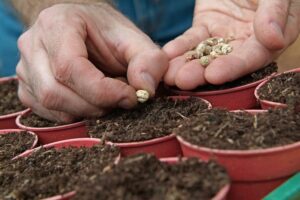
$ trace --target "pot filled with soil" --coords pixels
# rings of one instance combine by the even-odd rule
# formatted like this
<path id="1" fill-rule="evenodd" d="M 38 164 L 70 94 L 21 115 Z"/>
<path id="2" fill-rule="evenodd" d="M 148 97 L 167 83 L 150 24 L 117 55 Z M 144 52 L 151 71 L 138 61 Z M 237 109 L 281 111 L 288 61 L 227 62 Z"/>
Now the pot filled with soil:
<path id="1" fill-rule="evenodd" d="M 288 72 L 282 73 L 265 81 L 258 86 L 255 91 L 255 95 L 259 102 L 262 108 L 266 109 L 273 108 L 285 108 L 289 105 L 296 108 L 300 112 L 300 68 Z"/>
<path id="2" fill-rule="evenodd" d="M 233 182 L 229 195 L 230 199 L 260 199 L 271 191 L 285 180 L 296 172 L 300 170 L 300 114 L 289 109 L 283 110 L 275 110 L 265 111 L 230 112 L 223 110 L 212 109 L 187 121 L 180 128 L 175 131 L 182 148 L 183 155 L 187 157 L 195 156 L 204 160 L 215 159 L 226 168 Z"/>
<path id="3" fill-rule="evenodd" d="M 222 85 L 207 85 L 201 86 L 191 91 L 183 91 L 178 89 L 178 88 L 166 86 L 172 94 L 188 96 L 197 96 L 207 100 L 211 103 L 213 107 L 217 107 L 224 108 L 231 110 L 240 109 L 251 109 L 259 107 L 255 98 L 254 93 L 255 88 L 269 76 L 275 74 L 278 68 L 276 63 L 271 63 L 271 64 L 262 69 L 231 82 L 226 83 Z"/>
<path id="4" fill-rule="evenodd" d="M 0 129 L 9 129 L 18 128 L 15 122 L 16 117 L 24 110 L 27 109 L 23 105 L 18 98 L 17 92 L 18 86 L 18 82 L 17 78 L 13 77 L 8 77 L 4 78 L 0 78 Z"/>
<path id="5" fill-rule="evenodd" d="M 229 178 L 224 168 L 220 166 L 215 162 L 211 161 L 207 162 L 202 162 L 195 158 L 184 160 L 178 160 L 174 163 L 170 164 L 167 162 L 158 160 L 154 155 L 146 154 L 136 154 L 122 159 L 119 163 L 101 175 L 97 175 L 91 180 L 81 182 L 84 184 L 78 186 L 74 200 L 81 199 L 91 200 L 112 199 L 155 199 L 159 200 L 184 199 L 196 199 L 207 200 L 211 199 L 218 200 L 225 199 L 227 193 L 229 188 Z"/>
<path id="6" fill-rule="evenodd" d="M 30 110 L 28 109 L 18 116 L 16 120 L 16 123 L 18 127 L 24 130 L 32 131 L 36 133 L 38 135 L 40 144 L 46 144 L 58 141 L 75 138 L 82 138 L 87 137 L 87 132 L 86 127 L 84 122 L 77 122 L 69 124 L 62 123 L 60 122 L 56 122 L 50 121 L 39 116 L 35 114 Z"/>
<path id="7" fill-rule="evenodd" d="M 119 150 L 117 147 L 107 144 L 102 144 L 100 140 L 88 138 L 81 138 L 79 139 L 72 139 L 49 144 L 26 152 L 13 159 L 9 165 L 1 170 L 0 177 L 0 199 L 10 199 L 27 200 L 42 199 L 46 198 L 51 200 L 56 199 L 67 199 L 75 195 L 74 189 L 76 185 L 87 177 L 92 177 L 95 170 L 100 174 L 110 165 L 112 165 L 120 156 Z"/>
<path id="8" fill-rule="evenodd" d="M 38 139 L 37 135 L 35 133 L 18 129 L 3 129 L 5 130 L 0 130 L 0 169 L 6 165 L 8 161 L 9 161 L 21 153 L 33 148 L 37 145 Z"/>
<path id="9" fill-rule="evenodd" d="M 121 148 L 121 154 L 125 156 L 137 153 L 152 153 L 159 157 L 169 157 L 181 155 L 181 150 L 178 142 L 174 134 L 172 134 L 174 128 L 178 127 L 182 122 L 190 117 L 207 109 L 211 106 L 209 103 L 199 98 L 179 97 L 160 97 L 139 105 L 135 108 L 131 110 L 116 110 L 110 114 L 104 117 L 91 119 L 87 120 L 88 133 L 91 137 L 104 139 L 113 143 Z"/>

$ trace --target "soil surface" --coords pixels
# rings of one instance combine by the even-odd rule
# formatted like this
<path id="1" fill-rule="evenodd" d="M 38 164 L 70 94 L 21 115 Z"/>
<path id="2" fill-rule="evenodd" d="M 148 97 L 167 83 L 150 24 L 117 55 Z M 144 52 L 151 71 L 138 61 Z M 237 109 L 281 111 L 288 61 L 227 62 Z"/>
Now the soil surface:
<path id="1" fill-rule="evenodd" d="M 286 104 L 290 104 L 294 105 L 297 104 L 295 103 L 300 104 L 300 73 L 290 72 L 292 73 L 288 73 L 280 75 L 276 77 L 271 78 L 271 79 L 268 83 L 263 86 L 258 90 L 258 94 L 261 98 L 262 99 Z"/>
<path id="2" fill-rule="evenodd" d="M 64 194 L 74 190 L 76 184 L 77 184 L 87 176 L 92 177 L 89 173 L 90 169 L 97 169 L 98 174 L 101 174 L 105 167 L 113 163 L 120 152 L 117 147 L 98 145 L 91 148 L 65 148 L 58 150 L 53 148 L 49 149 L 41 149 L 28 157 L 14 160 L 5 168 L 0 171 L 0 199 L 11 200 L 29 200 L 40 199 L 60 194 Z"/>
<path id="3" fill-rule="evenodd" d="M 0 84 L 0 115 L 4 115 L 13 113 L 21 111 L 25 109 L 26 109 L 26 107 L 22 105 L 22 104 L 18 98 L 17 91 L 18 85 L 18 81 L 16 80 L 13 80 L 3 83 Z"/>
<path id="4" fill-rule="evenodd" d="M 300 141 L 300 114 L 288 109 L 282 110 L 270 110 L 266 113 L 262 114 L 252 115 L 248 113 L 235 113 L 222 110 L 212 109 L 190 120 L 186 121 L 184 125 L 176 130 L 174 132 L 187 141 L 198 146 L 207 147 L 215 149 L 238 150 L 263 149 L 271 147 L 280 146 L 293 143 Z"/>
<path id="5" fill-rule="evenodd" d="M 0 169 L 3 168 L 6 163 L 6 161 L 9 161 L 16 156 L 26 150 L 31 148 L 35 139 L 35 137 L 27 132 L 25 131 L 21 131 L 23 132 L 12 132 L 8 134 L 0 134 Z"/>
<path id="6" fill-rule="evenodd" d="M 201 162 L 197 159 L 193 158 L 185 161 L 181 161 L 177 164 L 172 165 L 164 163 L 162 163 L 154 156 L 147 154 L 139 154 L 122 159 L 119 164 L 107 171 L 101 176 L 97 175 L 94 179 L 89 181 L 77 188 L 76 192 L 75 200 L 97 200 L 113 200 L 117 199 L 130 200 L 149 200 L 156 199 L 154 200 L 195 199 L 208 200 L 215 196 L 222 187 L 229 183 L 229 179 L 224 168 L 211 161 L 207 163 Z"/>
<path id="7" fill-rule="evenodd" d="M 210 84 L 202 86 L 199 87 L 191 91 L 194 92 L 200 92 L 211 91 L 228 89 L 244 85 L 258 81 L 278 71 L 278 67 L 276 63 L 272 63 L 266 66 L 266 67 L 259 70 L 243 77 L 231 82 L 228 82 L 224 84 L 220 85 L 214 85 Z M 177 88 L 172 88 L 178 90 L 180 90 Z"/>
<path id="8" fill-rule="evenodd" d="M 179 126 L 183 120 L 187 119 L 197 113 L 200 113 L 207 108 L 207 104 L 198 98 L 190 98 L 186 100 L 173 100 L 166 98 L 157 98 L 155 99 L 143 104 L 139 104 L 135 109 L 129 110 L 117 110 L 106 116 L 101 118 L 91 119 L 87 121 L 90 136 L 92 137 L 106 139 L 113 142 L 124 142 L 143 141 L 169 135 L 172 133 L 173 129 Z"/>
<path id="9" fill-rule="evenodd" d="M 22 124 L 29 127 L 37 127 L 41 128 L 46 127 L 53 127 L 62 125 L 66 125 L 66 123 L 51 121 L 43 118 L 33 113 L 31 113 L 29 114 L 24 116 L 20 118 L 20 120 L 21 124 Z"/>

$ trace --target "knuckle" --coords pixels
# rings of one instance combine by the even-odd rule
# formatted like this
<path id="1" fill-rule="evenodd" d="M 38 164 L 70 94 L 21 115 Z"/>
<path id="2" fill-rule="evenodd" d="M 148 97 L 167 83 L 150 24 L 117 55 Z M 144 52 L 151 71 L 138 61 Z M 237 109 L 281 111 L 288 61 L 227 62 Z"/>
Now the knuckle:
<path id="1" fill-rule="evenodd" d="M 72 61 L 68 61 L 62 60 L 63 61 L 59 61 L 55 62 L 55 66 L 53 66 L 53 73 L 56 80 L 60 82 L 65 83 L 69 82 L 71 77 L 71 69 Z"/>
<path id="2" fill-rule="evenodd" d="M 51 110 L 55 110 L 57 109 L 59 104 L 59 100 L 55 87 L 45 86 L 43 86 L 40 90 L 38 94 L 38 99 L 41 105 L 46 108 Z"/>
<path id="3" fill-rule="evenodd" d="M 21 54 L 25 54 L 24 53 L 29 46 L 27 45 L 29 45 L 30 35 L 29 31 L 27 31 L 23 33 L 18 39 L 17 44 L 18 48 L 21 53 Z"/>

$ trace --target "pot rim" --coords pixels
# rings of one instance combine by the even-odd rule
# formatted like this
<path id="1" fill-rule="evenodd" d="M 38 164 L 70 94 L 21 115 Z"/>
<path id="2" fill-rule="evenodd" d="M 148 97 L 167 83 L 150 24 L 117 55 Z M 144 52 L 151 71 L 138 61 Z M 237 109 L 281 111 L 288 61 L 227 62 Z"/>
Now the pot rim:
<path id="1" fill-rule="evenodd" d="M 14 132 L 26 132 L 34 136 L 34 140 L 31 147 L 28 149 L 24 151 L 26 151 L 32 149 L 36 146 L 38 142 L 38 138 L 37 134 L 31 131 L 24 130 L 20 129 L 1 129 L 0 131 L 0 135 L 3 135 L 8 134 Z"/>
<path id="2" fill-rule="evenodd" d="M 27 109 L 23 110 L 22 110 L 7 114 L 4 115 L 0 115 L 0 120 L 12 118 L 16 117 L 26 110 Z M 11 76 L 7 77 L 4 77 L 0 78 L 0 85 L 5 82 L 8 81 L 13 80 L 17 80 L 19 79 L 15 76 Z"/>
<path id="3" fill-rule="evenodd" d="M 276 106 L 274 107 L 279 107 L 283 108 L 287 107 L 287 104 L 273 101 L 269 100 L 263 99 L 260 97 L 258 92 L 260 88 L 264 86 L 266 84 L 271 80 L 271 78 L 279 76 L 283 74 L 292 73 L 292 72 L 299 73 L 300 73 L 300 68 L 296 68 L 294 69 L 280 73 L 278 73 L 275 75 L 271 77 L 270 77 L 259 84 L 255 89 L 254 94 L 256 99 L 262 103 L 269 105 Z"/>
<path id="4" fill-rule="evenodd" d="M 273 153 L 286 151 L 292 149 L 300 148 L 300 141 L 289 144 L 282 146 L 272 147 L 263 149 L 245 150 L 227 150 L 211 148 L 197 145 L 191 143 L 185 140 L 183 137 L 176 135 L 176 137 L 178 141 L 186 146 L 195 150 L 204 152 L 230 156 L 256 156 L 257 154 L 262 155 L 273 154 Z M 251 114 L 262 113 L 267 112 L 267 110 L 236 110 L 230 112 L 239 112 L 243 111 L 247 112 Z"/>
<path id="5" fill-rule="evenodd" d="M 178 90 L 170 88 L 168 85 L 164 84 L 166 88 L 176 94 L 183 94 L 187 96 L 192 94 L 195 95 L 207 96 L 224 94 L 231 93 L 243 90 L 257 86 L 257 85 L 266 80 L 267 80 L 277 74 L 278 73 L 272 73 L 272 74 L 268 76 L 254 82 L 250 83 L 244 85 L 231 88 L 221 90 L 203 91 L 196 92 L 185 90 Z"/>
<path id="6" fill-rule="evenodd" d="M 123 143 L 119 142 L 115 142 L 109 141 L 113 144 L 119 147 L 137 147 L 151 145 L 163 142 L 169 140 L 170 140 L 176 137 L 174 133 L 172 133 L 170 134 L 165 136 L 152 139 L 143 141 L 129 142 L 125 142 Z"/>
<path id="7" fill-rule="evenodd" d="M 25 116 L 32 112 L 31 109 L 28 108 L 19 115 L 17 116 L 16 121 L 17 126 L 22 129 L 32 131 L 46 132 L 53 131 L 68 129 L 69 129 L 85 125 L 85 121 L 82 121 L 68 124 L 64 125 L 48 127 L 32 127 L 24 125 L 20 122 L 21 117 Z"/>

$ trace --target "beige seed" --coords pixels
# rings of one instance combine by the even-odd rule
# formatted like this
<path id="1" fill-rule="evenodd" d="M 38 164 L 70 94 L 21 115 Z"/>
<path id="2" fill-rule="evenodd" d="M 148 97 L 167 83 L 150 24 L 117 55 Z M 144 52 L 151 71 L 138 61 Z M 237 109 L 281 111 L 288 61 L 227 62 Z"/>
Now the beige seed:
<path id="1" fill-rule="evenodd" d="M 149 98 L 150 97 L 149 93 L 145 90 L 140 90 L 136 91 L 136 94 L 138 102 L 142 103 L 146 102 Z"/>
<path id="2" fill-rule="evenodd" d="M 208 56 L 204 56 L 200 58 L 200 64 L 204 67 L 208 66 L 210 63 L 210 57 Z"/>
<path id="3" fill-rule="evenodd" d="M 185 53 L 185 57 L 186 61 L 189 61 L 200 58 L 200 56 L 198 56 L 197 52 L 193 50 L 191 51 L 187 51 L 189 52 Z"/>

